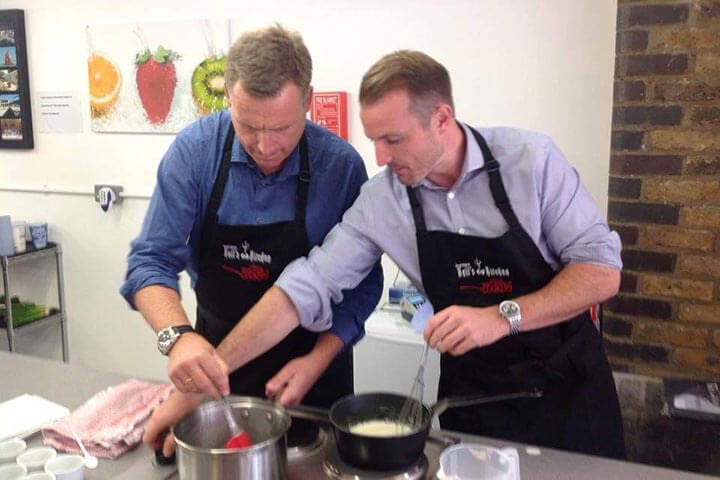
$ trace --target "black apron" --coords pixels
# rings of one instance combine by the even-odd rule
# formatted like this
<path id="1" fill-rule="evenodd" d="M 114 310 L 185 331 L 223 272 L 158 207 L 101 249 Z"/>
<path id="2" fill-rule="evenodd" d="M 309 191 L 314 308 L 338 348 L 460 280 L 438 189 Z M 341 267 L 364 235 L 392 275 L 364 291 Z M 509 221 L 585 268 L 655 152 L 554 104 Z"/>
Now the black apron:
<path id="1" fill-rule="evenodd" d="M 545 392 L 541 399 L 521 399 L 482 406 L 450 409 L 439 418 L 442 428 L 525 443 L 616 458 L 625 458 L 622 423 L 615 386 L 600 337 L 587 312 L 567 321 L 555 325 L 506 337 L 491 345 L 474 349 L 459 357 L 442 354 L 438 397 L 538 388 Z M 498 165 L 481 134 L 473 130 L 473 134 L 483 154 L 493 200 L 510 227 L 506 233 L 494 239 L 426 229 L 422 208 L 413 189 L 407 188 L 414 218 L 422 279 L 425 290 L 437 313 L 450 305 L 489 306 L 538 290 L 550 282 L 555 274 L 516 217 L 503 185 Z"/>
<path id="2" fill-rule="evenodd" d="M 245 314 L 273 284 L 285 267 L 296 258 L 307 255 L 310 249 L 305 228 L 307 200 L 310 177 L 307 142 L 304 134 L 300 142 L 300 171 L 297 188 L 295 220 L 260 226 L 226 225 L 218 223 L 218 211 L 230 170 L 232 145 L 235 135 L 231 124 L 224 146 L 222 160 L 207 208 L 203 225 L 198 278 L 195 288 L 198 303 L 196 330 L 215 346 L 221 342 Z M 315 345 L 318 335 L 298 326 L 277 345 L 232 373 L 230 377 L 231 391 L 236 394 L 265 397 L 265 383 L 293 358 L 307 354 Z M 353 392 L 352 349 L 339 354 L 305 397 L 302 402 L 327 409 L 337 398 Z M 245 208 L 242 204 L 235 208 Z"/>

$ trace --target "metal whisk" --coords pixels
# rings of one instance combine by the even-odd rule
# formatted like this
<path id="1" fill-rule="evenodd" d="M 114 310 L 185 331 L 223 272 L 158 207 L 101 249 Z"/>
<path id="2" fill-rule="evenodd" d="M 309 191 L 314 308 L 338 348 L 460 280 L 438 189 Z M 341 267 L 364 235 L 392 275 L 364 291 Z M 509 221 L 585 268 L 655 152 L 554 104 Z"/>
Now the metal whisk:
<path id="1" fill-rule="evenodd" d="M 409 394 L 402 407 L 399 415 L 398 426 L 399 433 L 407 433 L 402 431 L 403 429 L 409 427 L 412 431 L 424 425 L 424 406 L 423 402 L 424 390 L 424 372 L 429 350 L 427 341 L 423 349 L 420 365 Z"/>

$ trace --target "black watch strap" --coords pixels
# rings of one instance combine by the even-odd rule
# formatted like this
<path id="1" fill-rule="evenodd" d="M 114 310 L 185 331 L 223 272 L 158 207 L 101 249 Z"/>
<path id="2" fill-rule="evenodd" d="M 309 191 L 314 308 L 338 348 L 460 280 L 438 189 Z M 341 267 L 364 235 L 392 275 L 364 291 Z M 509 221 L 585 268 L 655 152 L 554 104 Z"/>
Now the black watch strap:
<path id="1" fill-rule="evenodd" d="M 172 327 L 178 334 L 181 334 L 189 332 L 194 332 L 194 328 L 192 326 L 188 325 L 181 325 Z"/>

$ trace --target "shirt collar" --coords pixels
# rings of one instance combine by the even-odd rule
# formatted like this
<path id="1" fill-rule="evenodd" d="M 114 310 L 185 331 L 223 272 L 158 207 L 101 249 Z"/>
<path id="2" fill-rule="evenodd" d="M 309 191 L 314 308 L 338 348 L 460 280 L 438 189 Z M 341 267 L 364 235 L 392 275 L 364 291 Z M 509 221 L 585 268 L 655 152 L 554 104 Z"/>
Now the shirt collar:
<path id="1" fill-rule="evenodd" d="M 298 176 L 300 167 L 299 150 L 299 143 L 295 147 L 290 154 L 285 160 L 281 169 L 267 177 L 264 176 L 257 167 L 255 162 L 241 145 L 236 135 L 232 144 L 231 158 L 231 163 L 236 162 L 247 166 L 263 177 L 269 179 L 273 179 L 277 181 L 283 180 L 289 177 Z"/>
<path id="2" fill-rule="evenodd" d="M 466 141 L 466 148 L 462 171 L 461 175 L 461 179 L 469 173 L 483 168 L 484 166 L 485 160 L 478 144 L 469 126 L 463 123 L 458 123 L 461 125 Z"/>
<path id="3" fill-rule="evenodd" d="M 472 132 L 468 126 L 462 122 L 458 122 L 464 135 L 466 142 L 465 152 L 460 176 L 456 184 L 462 183 L 470 173 L 480 170 L 484 167 L 484 158 L 479 146 Z M 417 185 L 413 185 L 413 187 L 420 185 L 429 188 L 441 188 L 431 182 L 424 177 Z"/>

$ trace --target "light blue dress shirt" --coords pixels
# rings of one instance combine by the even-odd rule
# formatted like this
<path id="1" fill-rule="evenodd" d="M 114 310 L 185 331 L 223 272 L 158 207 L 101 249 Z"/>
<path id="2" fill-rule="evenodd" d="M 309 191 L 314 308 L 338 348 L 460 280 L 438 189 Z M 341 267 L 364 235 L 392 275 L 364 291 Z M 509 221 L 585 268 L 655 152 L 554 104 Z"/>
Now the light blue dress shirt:
<path id="1" fill-rule="evenodd" d="M 577 173 L 550 138 L 540 133 L 502 127 L 479 129 L 500 166 L 502 178 L 512 206 L 521 224 L 538 247 L 546 262 L 556 271 L 571 263 L 589 263 L 621 269 L 621 243 L 618 235 L 610 230 L 594 200 L 582 184 Z M 406 190 L 388 167 L 364 184 L 356 202 L 345 214 L 342 222 L 329 233 L 321 247 L 315 247 L 309 255 L 291 263 L 276 282 L 292 299 L 304 324 L 312 322 L 322 326 L 331 323 L 331 303 L 342 299 L 342 290 L 350 288 L 365 276 L 383 252 L 387 253 L 413 284 L 424 293 L 419 264 L 414 222 Z M 417 187 L 428 229 L 490 238 L 500 236 L 509 228 L 493 201 L 481 151 L 467 127 L 463 125 L 467 145 L 461 176 L 451 188 L 442 188 L 424 179 Z"/>

